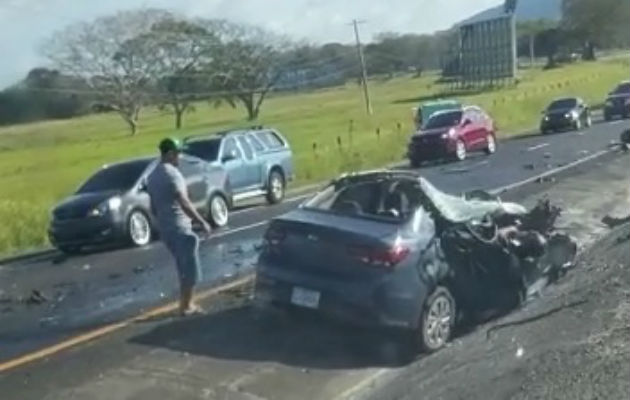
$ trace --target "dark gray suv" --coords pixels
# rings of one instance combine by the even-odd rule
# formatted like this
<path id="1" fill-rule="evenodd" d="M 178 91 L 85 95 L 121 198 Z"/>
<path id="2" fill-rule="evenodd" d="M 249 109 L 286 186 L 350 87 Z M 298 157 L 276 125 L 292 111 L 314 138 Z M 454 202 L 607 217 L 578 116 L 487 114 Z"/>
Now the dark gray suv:
<path id="1" fill-rule="evenodd" d="M 144 189 L 145 179 L 158 162 L 155 157 L 132 160 L 105 166 L 94 174 L 72 195 L 64 200 L 53 209 L 48 233 L 50 242 L 62 252 L 73 253 L 80 251 L 83 246 L 111 243 L 126 243 L 136 246 L 143 246 L 149 243 L 157 232 L 154 218 L 151 212 L 149 196 Z M 222 168 L 214 167 L 198 158 L 182 154 L 179 167 L 187 182 L 190 199 L 202 214 L 216 227 L 226 226 L 228 219 L 228 211 L 232 201 L 227 182 L 227 175 Z"/>

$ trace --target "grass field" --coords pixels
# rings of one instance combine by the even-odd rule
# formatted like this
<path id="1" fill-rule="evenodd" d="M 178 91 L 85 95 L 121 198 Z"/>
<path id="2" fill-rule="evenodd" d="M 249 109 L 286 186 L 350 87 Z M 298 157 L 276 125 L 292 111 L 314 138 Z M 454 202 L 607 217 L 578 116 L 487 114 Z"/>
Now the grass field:
<path id="1" fill-rule="evenodd" d="M 52 121 L 0 128 L 0 255 L 47 244 L 45 231 L 51 206 L 60 199 L 69 194 L 95 169 L 108 162 L 154 153 L 157 140 L 166 135 L 173 135 L 173 116 L 148 108 L 141 116 L 140 134 L 130 138 L 126 127 L 116 115 L 103 114 L 63 121 Z M 385 81 L 371 81 L 374 116 L 366 116 L 359 86 L 354 85 L 298 94 L 284 94 L 270 98 L 264 105 L 259 123 L 276 127 L 289 137 L 294 151 L 298 185 L 321 180 L 342 172 L 376 166 L 402 159 L 407 139 L 412 128 L 412 109 L 423 99 L 434 97 L 446 89 L 435 83 L 436 75 L 419 78 L 403 77 Z M 550 71 L 532 70 L 524 72 L 517 87 L 458 96 L 464 103 L 481 105 L 495 118 L 503 138 L 536 125 L 542 109 L 550 99 L 563 95 L 579 95 L 592 104 L 601 104 L 607 92 L 619 81 L 628 78 L 628 60 L 610 60 L 596 63 L 577 64 Z M 187 115 L 181 135 L 208 132 L 228 127 L 245 126 L 242 109 L 216 108 L 200 103 L 195 112 Z M 339 137 L 342 144 L 340 149 L 337 143 Z M 351 119 L 354 129 L 349 129 Z"/>

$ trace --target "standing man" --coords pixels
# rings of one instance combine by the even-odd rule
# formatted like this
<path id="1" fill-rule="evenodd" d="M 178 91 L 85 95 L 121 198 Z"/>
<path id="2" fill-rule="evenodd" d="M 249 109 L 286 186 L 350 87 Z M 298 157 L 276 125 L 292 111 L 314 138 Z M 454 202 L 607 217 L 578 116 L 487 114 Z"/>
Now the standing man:
<path id="1" fill-rule="evenodd" d="M 150 174 L 147 180 L 147 190 L 150 196 L 152 209 L 157 219 L 161 238 L 175 259 L 180 285 L 180 312 L 183 316 L 201 312 L 201 308 L 192 301 L 195 284 L 199 281 L 201 273 L 198 251 L 199 239 L 192 229 L 192 219 L 200 224 L 206 234 L 211 232 L 210 226 L 196 210 L 189 199 L 185 179 L 177 167 L 182 146 L 180 140 L 173 138 L 166 138 L 160 142 L 159 147 L 161 155 L 161 161 Z"/>

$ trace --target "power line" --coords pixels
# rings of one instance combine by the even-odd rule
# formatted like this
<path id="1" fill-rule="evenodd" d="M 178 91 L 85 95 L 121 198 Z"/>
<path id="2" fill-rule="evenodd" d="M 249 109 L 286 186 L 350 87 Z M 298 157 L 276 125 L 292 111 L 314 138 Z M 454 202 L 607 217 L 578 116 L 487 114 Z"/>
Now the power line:
<path id="1" fill-rule="evenodd" d="M 373 111 L 370 98 L 368 86 L 367 73 L 363 51 L 360 39 L 358 25 L 365 22 L 365 21 L 352 20 L 352 25 L 354 29 L 357 51 L 362 73 L 362 79 L 364 95 L 364 98 L 366 106 L 366 110 L 369 115 L 373 115 Z"/>

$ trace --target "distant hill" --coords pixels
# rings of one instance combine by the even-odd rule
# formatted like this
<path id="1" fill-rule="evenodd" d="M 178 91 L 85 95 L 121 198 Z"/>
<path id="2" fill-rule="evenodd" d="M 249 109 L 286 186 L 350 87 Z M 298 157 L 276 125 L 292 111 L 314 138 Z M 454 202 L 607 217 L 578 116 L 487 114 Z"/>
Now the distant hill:
<path id="1" fill-rule="evenodd" d="M 562 0 L 519 0 L 517 4 L 516 13 L 517 22 L 520 22 L 543 19 L 559 20 L 561 17 L 561 6 Z M 485 10 L 455 25 L 456 27 L 462 25 L 498 17 L 504 14 L 504 7 L 502 4 Z"/>

